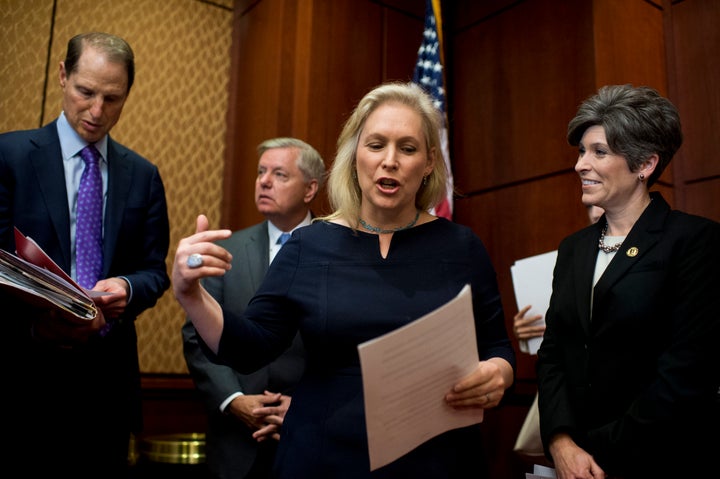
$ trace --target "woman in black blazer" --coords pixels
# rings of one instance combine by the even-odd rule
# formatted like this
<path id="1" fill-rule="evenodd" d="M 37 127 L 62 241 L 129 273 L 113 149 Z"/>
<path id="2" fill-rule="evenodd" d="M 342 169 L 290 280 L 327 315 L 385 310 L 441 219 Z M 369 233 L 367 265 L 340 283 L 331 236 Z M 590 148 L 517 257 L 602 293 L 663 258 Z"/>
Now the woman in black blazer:
<path id="1" fill-rule="evenodd" d="M 680 478 L 706 477 L 720 469 L 712 454 L 718 453 L 718 395 L 720 368 L 717 353 L 720 327 L 716 309 L 720 295 L 720 223 L 671 209 L 659 193 L 649 191 L 683 142 L 677 108 L 651 88 L 620 85 L 604 87 L 582 104 L 568 127 L 568 142 L 580 149 L 576 167 L 581 180 L 583 204 L 601 206 L 606 212 L 598 222 L 568 237 L 560 245 L 554 273 L 552 298 L 546 316 L 547 329 L 538 355 L 539 402 L 542 437 L 547 457 L 553 461 L 559 479 L 621 477 L 625 479 L 669 477 Z"/>

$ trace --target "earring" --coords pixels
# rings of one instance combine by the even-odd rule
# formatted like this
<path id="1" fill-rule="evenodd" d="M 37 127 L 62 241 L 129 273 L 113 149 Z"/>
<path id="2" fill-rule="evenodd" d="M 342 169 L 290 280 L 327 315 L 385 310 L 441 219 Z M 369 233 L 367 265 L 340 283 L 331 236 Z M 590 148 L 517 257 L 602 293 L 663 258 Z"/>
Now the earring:
<path id="1" fill-rule="evenodd" d="M 639 179 L 641 182 L 644 181 L 645 177 L 646 176 L 642 173 L 639 174 Z"/>
<path id="2" fill-rule="evenodd" d="M 357 180 L 357 174 L 355 170 L 352 170 L 352 171 L 351 175 L 354 180 Z"/>
<path id="3" fill-rule="evenodd" d="M 427 178 L 428 178 L 427 176 L 423 176 L 422 183 L 423 186 L 426 186 L 427 184 Z"/>

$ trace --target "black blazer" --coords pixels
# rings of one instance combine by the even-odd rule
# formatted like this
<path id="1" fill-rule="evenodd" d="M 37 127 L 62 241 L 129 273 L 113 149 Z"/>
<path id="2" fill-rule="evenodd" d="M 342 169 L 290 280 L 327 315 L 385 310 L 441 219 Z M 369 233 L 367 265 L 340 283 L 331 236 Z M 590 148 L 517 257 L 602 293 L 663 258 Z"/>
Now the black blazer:
<path id="1" fill-rule="evenodd" d="M 206 354 L 213 356 L 203 344 L 191 322 L 187 319 L 182 329 L 184 353 L 189 370 L 208 410 L 207 460 L 210 470 L 219 478 L 244 478 L 257 457 L 258 444 L 251 436 L 252 432 L 240 420 L 219 412 L 219 405 L 231 394 L 238 391 L 250 394 L 261 394 L 265 389 L 290 395 L 304 369 L 304 352 L 299 335 L 295 339 L 291 348 L 273 362 L 253 373 L 244 375 L 227 366 L 213 362 Z M 203 283 L 210 294 L 226 309 L 241 314 L 263 280 L 269 264 L 268 223 L 263 222 L 236 232 L 229 239 L 217 242 L 233 255 L 232 268 L 222 276 L 204 278 Z"/>
<path id="2" fill-rule="evenodd" d="M 578 444 L 593 455 L 605 472 L 626 477 L 662 477 L 670 471 L 686 473 L 693 467 L 708 473 L 708 451 L 717 452 L 718 389 L 720 385 L 720 363 L 716 352 L 720 333 L 717 309 L 720 296 L 720 223 L 672 210 L 659 193 L 652 193 L 652 201 L 633 227 L 591 294 L 599 238 L 605 219 L 570 236 L 561 242 L 554 271 L 552 298 L 546 316 L 547 329 L 538 354 L 539 401 L 542 437 L 546 448 L 551 437 L 558 432 L 568 432 Z"/>
<path id="3" fill-rule="evenodd" d="M 97 424 L 105 424 L 107 430 L 118 428 L 127 431 L 139 431 L 142 425 L 136 331 L 134 321 L 139 314 L 154 305 L 170 285 L 165 262 L 169 247 L 169 225 L 164 187 L 157 167 L 135 152 L 108 138 L 108 182 L 103 241 L 104 254 L 103 277 L 125 276 L 132 285 L 132 299 L 117 324 L 105 338 L 96 338 L 87 345 L 70 350 L 53 347 L 30 340 L 28 318 L 31 313 L 25 306 L 0 292 L 0 301 L 11 316 L 3 322 L 12 330 L 6 340 L 15 349 L 17 372 L 24 383 L 17 398 L 19 410 L 30 408 L 30 419 L 38 423 L 23 424 L 26 429 L 37 426 L 30 441 L 40 441 L 55 436 L 59 446 L 71 440 L 68 435 L 58 436 L 65 428 L 63 418 L 72 417 L 70 433 L 85 426 L 97 428 Z M 71 257 L 70 222 L 62 155 L 55 121 L 39 129 L 0 134 L 0 248 L 15 251 L 13 227 L 35 240 L 61 268 L 69 274 Z M 62 431 L 54 431 L 52 427 L 63 427 Z M 23 445 L 32 451 L 33 446 Z"/>

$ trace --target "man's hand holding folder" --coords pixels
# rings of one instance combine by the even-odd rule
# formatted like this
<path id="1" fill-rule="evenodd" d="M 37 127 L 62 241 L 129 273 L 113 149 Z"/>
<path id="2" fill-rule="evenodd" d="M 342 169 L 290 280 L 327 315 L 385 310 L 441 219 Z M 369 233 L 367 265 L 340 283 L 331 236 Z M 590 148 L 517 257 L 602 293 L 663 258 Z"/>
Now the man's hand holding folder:
<path id="1" fill-rule="evenodd" d="M 71 346 L 85 342 L 105 325 L 105 318 L 87 291 L 80 286 L 55 263 L 32 239 L 25 236 L 15 227 L 16 255 L 0 249 L 0 286 L 9 291 L 35 310 L 29 317 L 37 318 L 32 325 L 33 336 L 38 340 L 56 343 L 63 346 Z"/>

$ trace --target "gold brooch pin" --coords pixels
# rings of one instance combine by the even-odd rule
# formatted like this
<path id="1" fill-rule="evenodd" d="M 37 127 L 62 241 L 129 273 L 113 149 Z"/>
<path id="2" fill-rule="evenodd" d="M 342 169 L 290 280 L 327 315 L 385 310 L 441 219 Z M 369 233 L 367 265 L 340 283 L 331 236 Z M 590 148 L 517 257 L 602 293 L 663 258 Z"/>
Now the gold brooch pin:
<path id="1" fill-rule="evenodd" d="M 639 252 L 638 248 L 633 246 L 634 247 L 630 247 L 626 252 L 626 255 L 629 257 L 633 257 L 637 256 Z"/>

